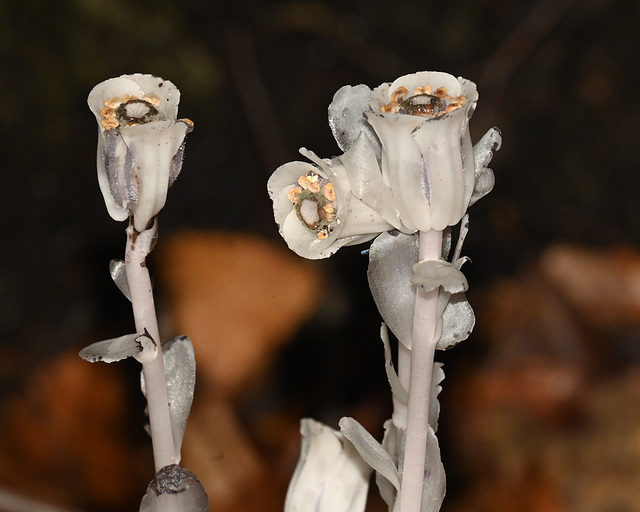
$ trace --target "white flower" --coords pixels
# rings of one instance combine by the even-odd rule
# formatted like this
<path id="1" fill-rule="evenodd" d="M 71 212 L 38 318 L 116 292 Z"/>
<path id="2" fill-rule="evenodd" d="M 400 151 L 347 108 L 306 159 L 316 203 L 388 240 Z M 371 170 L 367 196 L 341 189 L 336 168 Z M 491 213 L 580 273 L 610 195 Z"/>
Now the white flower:
<path id="1" fill-rule="evenodd" d="M 193 123 L 187 119 L 176 120 L 180 94 L 178 89 L 170 82 L 151 75 L 133 74 L 107 80 L 97 85 L 89 94 L 88 103 L 98 122 L 99 132 L 97 158 L 98 180 L 109 214 L 116 220 L 121 221 L 133 216 L 135 229 L 141 233 L 164 206 L 168 188 L 178 176 L 182 165 L 183 148 L 185 136 L 193 129 Z"/>
<path id="2" fill-rule="evenodd" d="M 371 470 L 369 464 L 362 459 L 352 444 L 340 433 L 323 424 L 310 419 L 303 419 L 301 423 L 302 445 L 300 457 L 288 489 L 284 508 L 285 512 L 362 512 L 365 508 Z"/>
<path id="3" fill-rule="evenodd" d="M 332 160 L 320 159 L 313 153 L 303 148 L 299 151 L 316 165 L 297 161 L 284 164 L 275 171 L 268 182 L 268 190 L 274 204 L 274 215 L 281 234 L 291 249 L 302 257 L 313 259 L 325 258 L 336 252 L 340 247 L 365 242 L 394 227 L 375 210 L 353 195 L 352 189 L 363 188 L 362 179 L 373 168 L 378 169 L 374 150 L 365 139 L 361 138 L 346 154 Z"/>
<path id="4" fill-rule="evenodd" d="M 375 131 L 381 143 L 381 164 L 384 183 L 390 187 L 402 221 L 408 229 L 418 231 L 441 230 L 460 221 L 466 212 L 476 182 L 474 156 L 468 128 L 469 119 L 475 108 L 478 96 L 474 83 L 445 73 L 433 72 L 421 72 L 401 77 L 391 84 L 384 84 L 372 92 L 370 110 L 365 111 L 366 119 Z"/>

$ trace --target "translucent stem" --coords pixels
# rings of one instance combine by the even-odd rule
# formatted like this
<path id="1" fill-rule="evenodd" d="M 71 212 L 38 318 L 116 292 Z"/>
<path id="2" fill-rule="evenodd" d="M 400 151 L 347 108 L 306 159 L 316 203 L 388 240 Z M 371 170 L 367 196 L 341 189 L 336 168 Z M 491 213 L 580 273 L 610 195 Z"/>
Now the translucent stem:
<path id="1" fill-rule="evenodd" d="M 131 296 L 136 332 L 142 333 L 146 331 L 158 345 L 160 345 L 160 337 L 151 283 L 145 259 L 152 249 L 157 233 L 157 219 L 155 219 L 152 227 L 140 233 L 135 230 L 132 221 L 127 229 L 127 244 L 125 254 L 125 262 L 126 274 Z M 178 463 L 174 444 L 167 392 L 164 366 L 161 347 L 158 346 L 158 356 L 151 361 L 143 364 L 143 369 L 154 458 L 156 472 L 168 465 Z"/>
<path id="2" fill-rule="evenodd" d="M 417 287 L 416 291 L 412 338 L 406 435 L 403 466 L 403 471 L 398 503 L 400 512 L 420 512 L 423 491 L 428 433 L 428 425 L 435 346 L 438 341 L 436 337 L 438 289 L 426 293 Z M 442 232 L 432 230 L 420 233 L 419 261 L 440 259 L 442 248 Z"/>

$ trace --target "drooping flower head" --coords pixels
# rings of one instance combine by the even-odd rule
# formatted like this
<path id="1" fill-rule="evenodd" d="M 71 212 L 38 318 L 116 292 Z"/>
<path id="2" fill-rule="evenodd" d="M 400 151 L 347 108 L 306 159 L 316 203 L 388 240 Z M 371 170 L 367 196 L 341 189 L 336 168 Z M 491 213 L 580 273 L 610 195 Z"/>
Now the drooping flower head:
<path id="1" fill-rule="evenodd" d="M 180 94 L 173 83 L 151 75 L 133 74 L 107 80 L 97 85 L 89 94 L 88 103 L 99 125 L 99 133 L 97 157 L 98 180 L 109 214 L 116 220 L 121 221 L 133 216 L 134 226 L 137 231 L 142 232 L 165 204 L 168 189 L 178 176 L 181 168 L 185 135 L 193 130 L 193 123 L 187 119 L 176 119 Z"/>
<path id="2" fill-rule="evenodd" d="M 340 247 L 368 241 L 383 231 L 394 228 L 381 215 L 353 195 L 354 180 L 358 173 L 364 172 L 370 165 L 377 166 L 373 149 L 361 138 L 362 144 L 355 144 L 349 152 L 333 160 L 321 159 L 310 151 L 301 148 L 301 153 L 309 158 L 314 164 L 297 161 L 284 164 L 275 171 L 268 182 L 268 191 L 274 203 L 274 215 L 281 234 L 291 249 L 301 256 L 311 259 L 325 258 L 336 252 Z"/>

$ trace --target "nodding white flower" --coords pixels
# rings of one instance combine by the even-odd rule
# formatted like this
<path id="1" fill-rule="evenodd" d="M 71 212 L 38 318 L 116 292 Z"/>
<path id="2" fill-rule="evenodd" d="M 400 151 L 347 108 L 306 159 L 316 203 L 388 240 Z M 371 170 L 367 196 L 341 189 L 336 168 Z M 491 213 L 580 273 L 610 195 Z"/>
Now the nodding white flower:
<path id="1" fill-rule="evenodd" d="M 193 130 L 193 123 L 187 119 L 176 119 L 180 93 L 173 83 L 151 75 L 133 74 L 107 80 L 97 85 L 89 94 L 88 103 L 98 122 L 99 132 L 97 158 L 98 180 L 109 214 L 116 220 L 121 221 L 133 216 L 134 228 L 141 233 L 164 206 L 168 189 L 177 177 L 181 169 L 185 135 Z"/>
<path id="2" fill-rule="evenodd" d="M 376 211 L 354 196 L 352 189 L 360 186 L 356 183 L 373 166 L 377 167 L 376 154 L 364 138 L 345 154 L 332 160 L 320 159 L 313 153 L 303 148 L 299 151 L 316 165 L 298 161 L 286 163 L 277 169 L 268 181 L 268 190 L 274 204 L 274 215 L 281 234 L 291 249 L 302 257 L 313 259 L 325 258 L 336 252 L 340 247 L 365 242 L 394 227 Z"/>
<path id="3" fill-rule="evenodd" d="M 400 77 L 391 84 L 384 84 L 372 91 L 370 109 L 363 113 L 381 142 L 381 163 L 383 179 L 386 185 L 390 187 L 402 221 L 407 228 L 420 231 L 441 230 L 460 221 L 466 212 L 476 182 L 474 155 L 468 128 L 469 120 L 476 106 L 478 95 L 474 83 L 445 73 L 435 72 L 421 72 Z"/>

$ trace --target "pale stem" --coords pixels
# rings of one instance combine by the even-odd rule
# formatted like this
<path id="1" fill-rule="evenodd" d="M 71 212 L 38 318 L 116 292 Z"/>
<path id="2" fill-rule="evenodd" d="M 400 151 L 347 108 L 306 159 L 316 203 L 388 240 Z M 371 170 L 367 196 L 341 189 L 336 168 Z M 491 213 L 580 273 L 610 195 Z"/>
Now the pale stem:
<path id="1" fill-rule="evenodd" d="M 177 463 L 169 406 L 159 330 L 155 309 L 151 282 L 146 264 L 146 258 L 152 248 L 157 232 L 157 219 L 154 220 L 152 227 L 140 233 L 135 230 L 131 219 L 127 232 L 127 244 L 125 254 L 125 269 L 131 296 L 136 332 L 141 333 L 147 332 L 158 345 L 157 357 L 149 362 L 143 363 L 142 368 L 144 379 L 156 472 L 168 465 Z"/>
<path id="2" fill-rule="evenodd" d="M 425 470 L 431 390 L 436 340 L 438 288 L 429 292 L 425 292 L 417 286 L 416 293 L 412 337 L 407 423 L 402 478 L 398 502 L 400 512 L 420 512 L 422 499 Z M 440 259 L 442 248 L 442 232 L 431 230 L 420 234 L 419 261 Z"/>

